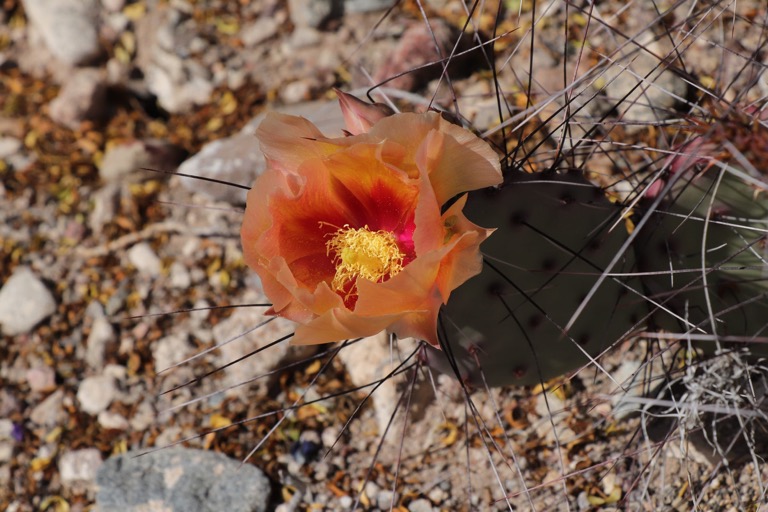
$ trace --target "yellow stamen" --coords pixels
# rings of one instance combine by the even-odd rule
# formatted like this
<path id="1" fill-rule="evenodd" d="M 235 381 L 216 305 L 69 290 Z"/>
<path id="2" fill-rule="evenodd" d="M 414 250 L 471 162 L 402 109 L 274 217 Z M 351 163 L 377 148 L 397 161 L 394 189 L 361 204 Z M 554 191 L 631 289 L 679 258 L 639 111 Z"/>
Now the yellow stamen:
<path id="1" fill-rule="evenodd" d="M 336 272 L 332 284 L 332 289 L 338 292 L 346 289 L 350 283 L 361 277 L 377 283 L 382 279 L 392 277 L 402 270 L 403 254 L 397 244 L 393 233 L 381 230 L 377 231 L 371 231 L 366 224 L 365 228 L 356 229 L 346 225 L 338 230 L 326 244 L 328 255 L 335 252 L 334 263 L 336 267 Z M 352 294 L 352 289 L 346 291 Z"/>

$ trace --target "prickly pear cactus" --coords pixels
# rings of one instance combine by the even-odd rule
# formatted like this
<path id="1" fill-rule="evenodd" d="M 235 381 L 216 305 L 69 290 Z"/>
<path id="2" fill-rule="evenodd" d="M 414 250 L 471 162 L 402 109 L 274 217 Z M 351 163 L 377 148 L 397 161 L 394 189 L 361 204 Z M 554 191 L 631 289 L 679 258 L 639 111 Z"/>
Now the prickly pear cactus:
<path id="1" fill-rule="evenodd" d="M 679 334 L 681 339 L 689 338 L 706 351 L 747 344 L 753 354 L 767 355 L 768 313 L 768 249 L 766 242 L 768 223 L 768 180 L 759 172 L 765 172 L 765 160 L 759 154 L 768 155 L 768 129 L 757 124 L 746 137 L 739 138 L 727 133 L 728 140 L 745 142 L 741 149 L 730 143 L 719 144 L 711 137 L 700 137 L 678 149 L 680 154 L 667 163 L 671 174 L 661 185 L 670 184 L 658 210 L 640 209 L 637 215 L 651 215 L 648 225 L 638 236 L 638 262 L 645 273 L 644 282 L 652 296 L 664 306 L 653 314 L 658 327 Z M 648 203 L 661 191 L 661 186 L 651 192 Z"/>
<path id="2" fill-rule="evenodd" d="M 547 173 L 541 174 L 510 173 L 500 190 L 471 192 L 465 211 L 468 218 L 481 226 L 494 226 L 498 229 L 483 245 L 484 265 L 483 272 L 453 292 L 441 315 L 441 337 L 444 343 L 443 352 L 429 349 L 428 360 L 435 367 L 450 373 L 452 359 L 464 381 L 477 385 L 534 384 L 585 366 L 632 330 L 645 313 L 645 301 L 639 296 L 640 284 L 635 279 L 608 277 L 600 279 L 603 272 L 621 249 L 628 236 L 623 220 L 611 230 L 619 215 L 619 208 L 608 200 L 602 190 L 585 180 L 578 171 L 566 174 Z M 611 269 L 613 274 L 630 273 L 634 270 L 634 257 L 630 248 Z M 593 288 L 597 288 L 579 315 L 572 319 Z"/>

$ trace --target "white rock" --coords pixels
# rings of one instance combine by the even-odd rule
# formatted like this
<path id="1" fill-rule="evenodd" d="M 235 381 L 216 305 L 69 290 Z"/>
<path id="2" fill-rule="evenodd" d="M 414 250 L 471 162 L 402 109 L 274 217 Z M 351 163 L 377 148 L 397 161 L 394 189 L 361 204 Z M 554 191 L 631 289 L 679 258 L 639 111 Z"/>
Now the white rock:
<path id="1" fill-rule="evenodd" d="M 87 120 L 98 122 L 102 121 L 106 113 L 106 88 L 102 71 L 95 69 L 83 69 L 76 72 L 67 78 L 57 97 L 51 102 L 49 108 L 50 117 L 56 122 L 73 130 L 79 128 L 81 122 Z"/>
<path id="2" fill-rule="evenodd" d="M 116 12 L 121 11 L 125 4 L 125 0 L 101 0 L 101 4 L 106 11 L 112 12 Z"/>
<path id="3" fill-rule="evenodd" d="M 102 367 L 104 363 L 105 354 L 109 345 L 116 343 L 116 335 L 113 327 L 106 317 L 98 317 L 94 319 L 87 341 L 85 360 L 88 365 L 93 369 L 98 369 Z"/>
<path id="4" fill-rule="evenodd" d="M 433 507 L 430 501 L 426 499 L 423 498 L 412 501 L 408 506 L 409 512 L 433 512 Z"/>
<path id="5" fill-rule="evenodd" d="M 63 407 L 64 391 L 60 389 L 53 393 L 44 400 L 34 407 L 30 414 L 30 420 L 37 425 L 52 427 L 60 424 L 67 420 L 67 414 Z"/>
<path id="6" fill-rule="evenodd" d="M 241 28 L 239 35 L 246 47 L 253 47 L 277 34 L 279 23 L 271 16 L 262 16 L 254 22 L 247 24 Z"/>
<path id="7" fill-rule="evenodd" d="M 93 204 L 93 208 L 87 220 L 89 226 L 93 231 L 97 235 L 101 233 L 104 226 L 115 218 L 119 206 L 120 188 L 119 184 L 115 183 L 110 183 L 96 191 L 91 196 L 91 200 Z"/>
<path id="8" fill-rule="evenodd" d="M 82 64 L 94 59 L 100 52 L 97 29 L 96 17 L 98 13 L 98 6 L 95 0 L 23 0 L 24 9 L 33 26 L 38 30 L 51 53 L 66 64 L 75 65 Z"/>
<path id="9" fill-rule="evenodd" d="M 153 406 L 145 400 L 139 404 L 129 421 L 130 427 L 135 431 L 143 431 L 149 428 L 154 423 L 156 415 Z"/>
<path id="10" fill-rule="evenodd" d="M 296 27 L 311 27 L 316 28 L 322 25 L 331 18 L 341 14 L 342 4 L 341 0 L 288 0 L 288 4 L 291 20 Z"/>
<path id="11" fill-rule="evenodd" d="M 147 171 L 141 171 L 141 167 L 148 167 L 150 163 L 150 156 L 148 150 L 142 142 L 138 141 L 134 141 L 129 143 L 116 145 L 109 148 L 106 152 L 99 166 L 99 174 L 102 180 L 106 183 L 121 181 L 127 176 L 135 173 L 142 177 L 148 177 Z"/>
<path id="12" fill-rule="evenodd" d="M 103 411 L 99 413 L 97 418 L 99 425 L 108 430 L 124 430 L 128 429 L 129 425 L 128 421 L 120 414 L 108 411 Z"/>
<path id="13" fill-rule="evenodd" d="M 88 448 L 64 453 L 60 458 L 58 466 L 62 485 L 68 487 L 73 485 L 88 484 L 95 482 L 96 474 L 98 469 L 102 463 L 102 458 L 98 449 L 94 448 Z"/>
<path id="14" fill-rule="evenodd" d="M 22 149 L 22 141 L 14 137 L 0 137 L 0 159 L 4 159 L 17 153 Z"/>
<path id="15" fill-rule="evenodd" d="M 0 419 L 0 440 L 13 440 L 13 433 L 14 425 L 11 419 Z"/>
<path id="16" fill-rule="evenodd" d="M 170 280 L 172 288 L 181 289 L 188 289 L 191 285 L 191 277 L 185 265 L 177 261 L 172 264 L 170 268 Z"/>
<path id="17" fill-rule="evenodd" d="M 194 348 L 189 344 L 186 333 L 174 333 L 157 341 L 152 348 L 155 372 L 166 370 L 175 364 L 180 362 L 192 354 Z"/>
<path id="18" fill-rule="evenodd" d="M 77 398 L 80 403 L 81 410 L 94 415 L 106 410 L 109 405 L 116 396 L 116 389 L 114 380 L 111 376 L 100 375 L 86 378 L 80 384 L 77 394 Z"/>
<path id="19" fill-rule="evenodd" d="M 175 169 L 186 155 L 183 149 L 163 141 L 155 139 L 143 139 L 111 146 L 106 152 L 99 166 L 99 175 L 106 186 L 98 192 L 120 183 L 133 183 L 163 177 L 162 173 L 156 171 Z M 111 194 L 106 197 L 111 199 Z"/>
<path id="20" fill-rule="evenodd" d="M 0 463 L 4 463 L 8 462 L 12 459 L 13 453 L 13 449 L 14 447 L 12 443 L 7 441 L 0 441 Z"/>
<path id="21" fill-rule="evenodd" d="M 55 371 L 50 366 L 38 366 L 27 370 L 26 375 L 26 379 L 30 389 L 34 392 L 43 392 L 52 390 L 56 388 L 55 375 Z"/>
<path id="22" fill-rule="evenodd" d="M 145 242 L 141 242 L 130 248 L 127 253 L 129 261 L 140 273 L 153 277 L 159 276 L 161 272 L 162 262 L 152 249 L 149 244 Z"/>
<path id="23" fill-rule="evenodd" d="M 280 97 L 286 104 L 292 104 L 304 101 L 309 97 L 310 91 L 310 85 L 308 81 L 302 79 L 286 84 L 280 91 Z"/>
<path id="24" fill-rule="evenodd" d="M 378 505 L 381 510 L 390 510 L 394 508 L 397 499 L 397 495 L 395 495 L 392 491 L 388 490 L 382 490 L 378 495 Z"/>
<path id="25" fill-rule="evenodd" d="M 39 323 L 51 315 L 56 311 L 56 303 L 52 294 L 28 267 L 18 267 L 0 290 L 0 327 L 5 335 L 13 336 L 29 332 Z"/>
<path id="26" fill-rule="evenodd" d="M 145 82 L 148 89 L 157 96 L 158 102 L 167 112 L 176 113 L 184 112 L 196 105 L 202 105 L 208 102 L 215 86 L 205 77 L 199 76 L 190 76 L 186 80 L 177 77 L 170 73 L 168 68 L 160 64 L 155 63 L 146 71 Z"/>

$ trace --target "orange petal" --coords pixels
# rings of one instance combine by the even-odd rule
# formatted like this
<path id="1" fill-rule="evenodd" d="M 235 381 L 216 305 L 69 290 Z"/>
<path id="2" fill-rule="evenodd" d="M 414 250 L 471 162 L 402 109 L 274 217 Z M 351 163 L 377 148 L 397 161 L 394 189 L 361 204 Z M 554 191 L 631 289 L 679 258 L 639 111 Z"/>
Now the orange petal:
<path id="1" fill-rule="evenodd" d="M 347 130 L 351 135 L 356 135 L 368 132 L 373 125 L 380 120 L 395 113 L 389 106 L 379 103 L 370 104 L 338 89 L 334 89 L 338 97 Z"/>
<path id="2" fill-rule="evenodd" d="M 438 202 L 442 205 L 457 194 L 500 184 L 502 180 L 502 176 L 498 157 L 488 144 L 466 130 L 443 120 L 439 130 L 431 131 L 419 149 L 416 162 L 422 167 L 426 168 Z"/>
<path id="3" fill-rule="evenodd" d="M 447 303 L 451 291 L 457 288 L 469 279 L 482 271 L 482 256 L 479 245 L 493 233 L 495 229 L 486 229 L 476 225 L 467 219 L 462 212 L 467 199 L 465 194 L 451 206 L 443 215 L 443 219 L 451 219 L 452 230 L 456 233 L 452 246 L 441 262 L 440 274 L 437 283 L 444 303 Z"/>
<path id="4" fill-rule="evenodd" d="M 320 157 L 338 150 L 337 146 L 326 143 L 326 138 L 312 123 L 305 118 L 269 112 L 257 129 L 256 134 L 263 152 L 271 168 L 278 168 L 285 171 L 295 172 L 300 165 L 309 158 Z"/>
<path id="5" fill-rule="evenodd" d="M 291 343 L 297 345 L 307 345 L 333 342 L 362 337 L 372 336 L 386 329 L 399 315 L 386 315 L 374 317 L 362 317 L 342 308 L 334 308 L 303 325 L 298 325 Z"/>

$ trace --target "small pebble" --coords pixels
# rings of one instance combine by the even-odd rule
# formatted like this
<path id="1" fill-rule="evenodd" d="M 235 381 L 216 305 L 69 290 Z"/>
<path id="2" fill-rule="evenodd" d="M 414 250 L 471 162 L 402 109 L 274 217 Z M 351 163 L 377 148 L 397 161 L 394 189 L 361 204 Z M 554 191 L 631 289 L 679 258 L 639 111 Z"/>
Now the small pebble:
<path id="1" fill-rule="evenodd" d="M 414 501 L 409 504 L 408 507 L 409 512 L 432 512 L 433 508 L 432 504 L 429 500 L 422 498 Z"/>
<path id="2" fill-rule="evenodd" d="M 115 397 L 116 391 L 114 380 L 111 376 L 100 375 L 86 378 L 80 384 L 77 394 L 77 398 L 80 403 L 81 410 L 90 414 L 98 414 L 106 409 Z"/>
<path id="3" fill-rule="evenodd" d="M 127 430 L 129 426 L 128 421 L 120 414 L 108 411 L 103 411 L 98 414 L 98 422 L 105 430 Z"/>
<path id="4" fill-rule="evenodd" d="M 103 366 L 107 350 L 110 345 L 115 344 L 117 340 L 115 332 L 113 327 L 106 317 L 98 317 L 93 322 L 90 333 L 87 339 L 85 361 L 93 369 L 99 369 Z"/>
<path id="5" fill-rule="evenodd" d="M 389 510 L 393 507 L 396 502 L 396 495 L 393 494 L 392 491 L 384 489 L 386 490 L 381 490 L 378 494 L 377 501 L 379 508 L 383 510 Z"/>
<path id="6" fill-rule="evenodd" d="M 56 385 L 55 377 L 56 379 L 55 371 L 50 366 L 38 366 L 27 370 L 26 375 L 26 379 L 30 389 L 34 392 L 46 392 L 55 389 Z"/>
<path id="7" fill-rule="evenodd" d="M 74 130 L 78 129 L 81 123 L 87 120 L 99 123 L 105 120 L 107 105 L 107 90 L 103 75 L 100 70 L 88 68 L 77 71 L 68 77 L 58 96 L 49 105 L 50 116 L 53 121 Z"/>
<path id="8" fill-rule="evenodd" d="M 14 448 L 13 443 L 6 441 L 0 439 L 0 463 L 5 463 L 11 460 L 13 456 L 13 452 Z"/>
<path id="9" fill-rule="evenodd" d="M 158 372 L 169 369 L 173 365 L 182 361 L 192 354 L 193 350 L 185 333 L 175 333 L 163 338 L 154 343 L 152 349 L 154 370 Z"/>
<path id="10" fill-rule="evenodd" d="M 50 52 L 61 61 L 69 65 L 77 65 L 87 63 L 96 58 L 101 51 L 98 38 L 96 18 L 99 12 L 95 0 L 24 0 L 24 12 L 33 25 L 37 28 Z"/>
<path id="11" fill-rule="evenodd" d="M 22 140 L 12 137 L 0 137 L 0 159 L 4 159 L 19 152 L 22 148 Z"/>
<path id="12" fill-rule="evenodd" d="M 173 288 L 180 289 L 188 289 L 191 285 L 191 277 L 185 265 L 179 262 L 173 262 L 170 268 L 170 283 Z"/>
<path id="13" fill-rule="evenodd" d="M 33 408 L 30 414 L 30 420 L 35 424 L 48 427 L 52 427 L 60 424 L 66 421 L 68 416 L 63 407 L 64 391 L 60 389 L 53 393 Z"/>
<path id="14" fill-rule="evenodd" d="M 94 482 L 96 477 L 97 472 L 102 463 L 102 457 L 100 451 L 95 448 L 86 448 L 79 450 L 66 452 L 60 458 L 58 467 L 62 484 L 66 487 L 78 484 L 89 484 Z"/>
<path id="15" fill-rule="evenodd" d="M 5 335 L 14 336 L 29 332 L 40 322 L 53 314 L 56 310 L 56 303 L 52 294 L 39 278 L 27 267 L 18 267 L 0 290 L 0 328 Z"/>
<path id="16" fill-rule="evenodd" d="M 151 277 L 155 277 L 159 276 L 161 272 L 162 262 L 147 242 L 142 242 L 135 245 L 128 250 L 128 258 L 131 264 L 141 273 Z"/>

